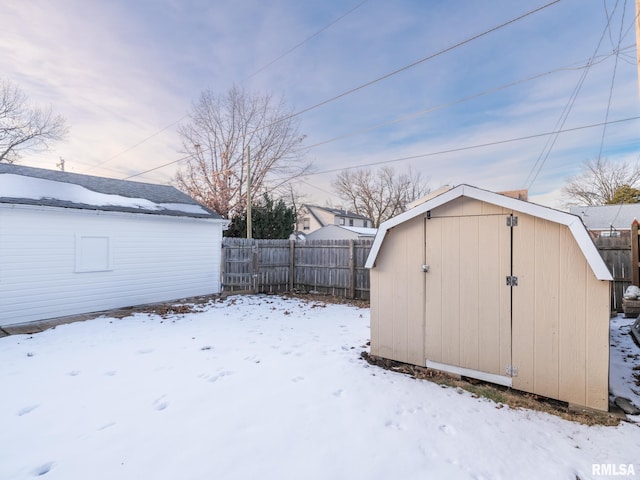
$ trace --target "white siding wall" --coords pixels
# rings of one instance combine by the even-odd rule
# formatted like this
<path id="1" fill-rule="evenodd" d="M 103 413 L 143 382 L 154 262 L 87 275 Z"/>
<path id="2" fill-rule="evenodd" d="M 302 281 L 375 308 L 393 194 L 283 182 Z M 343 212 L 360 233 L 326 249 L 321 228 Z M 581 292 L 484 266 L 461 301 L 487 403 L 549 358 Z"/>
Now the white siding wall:
<path id="1" fill-rule="evenodd" d="M 69 209 L 17 206 L 0 206 L 0 326 L 22 323 L 42 319 L 220 292 L 220 268 L 222 225 L 218 221 L 153 215 L 86 211 Z M 95 262 L 87 261 L 87 255 L 92 255 L 91 248 L 99 255 Z M 89 249 L 89 253 L 80 251 L 81 243 Z"/>

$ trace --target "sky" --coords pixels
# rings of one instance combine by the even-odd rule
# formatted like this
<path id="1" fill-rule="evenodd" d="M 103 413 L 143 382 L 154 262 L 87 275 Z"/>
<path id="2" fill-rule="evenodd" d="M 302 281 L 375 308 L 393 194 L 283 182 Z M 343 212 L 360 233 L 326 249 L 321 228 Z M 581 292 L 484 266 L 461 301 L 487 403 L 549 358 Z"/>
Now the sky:
<path id="1" fill-rule="evenodd" d="M 330 184 L 341 169 L 390 166 L 401 173 L 410 168 L 427 180 L 431 189 L 464 183 L 495 191 L 528 188 L 531 201 L 556 208 L 565 206 L 559 192 L 567 179 L 580 173 L 583 162 L 600 157 L 616 162 L 637 162 L 640 156 L 637 134 L 640 118 L 635 41 L 635 3 L 630 0 L 531 0 L 520 2 L 505 0 L 460 1 L 376 0 L 305 2 L 290 0 L 259 1 L 217 0 L 57 0 L 6 0 L 0 4 L 3 31 L 0 37 L 0 76 L 18 85 L 35 105 L 50 106 L 70 124 L 69 138 L 46 152 L 25 155 L 20 164 L 51 169 L 64 157 L 66 171 L 154 183 L 169 183 L 184 163 L 177 126 L 187 121 L 190 108 L 205 89 L 222 96 L 235 84 L 254 92 L 282 96 L 296 116 L 312 171 L 293 186 L 308 203 L 341 205 Z"/>

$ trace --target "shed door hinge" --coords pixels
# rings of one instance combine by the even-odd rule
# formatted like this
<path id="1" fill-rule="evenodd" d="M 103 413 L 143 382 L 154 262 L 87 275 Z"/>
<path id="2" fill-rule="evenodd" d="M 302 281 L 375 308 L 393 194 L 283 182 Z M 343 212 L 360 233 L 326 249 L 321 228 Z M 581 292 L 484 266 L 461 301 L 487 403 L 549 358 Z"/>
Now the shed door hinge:
<path id="1" fill-rule="evenodd" d="M 516 227 L 518 224 L 518 217 L 516 216 L 511 215 L 511 216 L 506 217 L 506 225 L 509 227 Z"/>
<path id="2" fill-rule="evenodd" d="M 506 375 L 510 377 L 517 377 L 518 375 L 518 367 L 511 365 L 507 365 L 506 370 Z"/>
<path id="3" fill-rule="evenodd" d="M 518 277 L 516 276 L 507 276 L 506 279 L 506 285 L 511 287 L 519 285 L 518 284 Z"/>

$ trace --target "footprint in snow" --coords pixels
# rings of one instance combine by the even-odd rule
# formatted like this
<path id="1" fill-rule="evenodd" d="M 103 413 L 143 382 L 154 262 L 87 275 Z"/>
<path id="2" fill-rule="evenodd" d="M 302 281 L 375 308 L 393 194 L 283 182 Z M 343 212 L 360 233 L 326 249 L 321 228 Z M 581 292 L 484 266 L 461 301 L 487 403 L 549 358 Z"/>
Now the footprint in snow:
<path id="1" fill-rule="evenodd" d="M 339 389 L 334 392 L 333 391 L 333 396 L 337 397 L 338 398 L 342 397 L 344 395 L 344 391 L 341 389 Z"/>
<path id="2" fill-rule="evenodd" d="M 75 370 L 68 372 L 67 376 L 78 376 L 80 373 L 80 371 L 78 370 Z"/>
<path id="3" fill-rule="evenodd" d="M 36 476 L 42 476 L 47 474 L 54 467 L 55 463 L 53 462 L 47 462 L 37 467 L 33 470 L 33 474 Z"/>
<path id="4" fill-rule="evenodd" d="M 113 371 L 108 371 L 104 373 L 107 376 L 115 376 L 117 372 L 116 370 L 111 370 Z"/>
<path id="5" fill-rule="evenodd" d="M 148 354 L 154 351 L 154 349 L 150 348 L 146 348 L 148 349 L 141 349 L 136 352 L 139 354 Z"/>
<path id="6" fill-rule="evenodd" d="M 167 408 L 169 404 L 168 402 L 163 400 L 164 399 L 166 395 L 162 395 L 162 396 L 155 400 L 153 404 L 154 405 L 154 409 L 158 411 L 161 411 Z"/>
<path id="7" fill-rule="evenodd" d="M 214 383 L 212 382 L 216 382 L 219 379 L 226 376 L 232 375 L 234 373 L 231 371 L 223 371 L 211 377 L 208 381 Z"/>
<path id="8" fill-rule="evenodd" d="M 292 378 L 292 382 L 297 383 L 304 380 L 304 377 L 300 376 L 299 376 Z"/>
<path id="9" fill-rule="evenodd" d="M 407 428 L 403 425 L 398 422 L 395 422 L 391 420 L 388 420 L 385 424 L 385 426 L 389 428 L 393 428 L 399 430 L 406 430 Z"/>
<path id="10" fill-rule="evenodd" d="M 32 405 L 24 407 L 18 411 L 18 416 L 22 416 L 28 414 L 37 408 L 38 408 L 39 405 L 35 404 L 37 405 Z"/>
<path id="11" fill-rule="evenodd" d="M 107 429 L 116 425 L 116 422 L 110 422 L 103 425 L 96 430 L 101 431 L 102 431 Z"/>
<path id="12" fill-rule="evenodd" d="M 444 424 L 439 426 L 439 430 L 449 435 L 454 435 L 457 433 L 454 427 L 451 426 L 446 424 Z"/>

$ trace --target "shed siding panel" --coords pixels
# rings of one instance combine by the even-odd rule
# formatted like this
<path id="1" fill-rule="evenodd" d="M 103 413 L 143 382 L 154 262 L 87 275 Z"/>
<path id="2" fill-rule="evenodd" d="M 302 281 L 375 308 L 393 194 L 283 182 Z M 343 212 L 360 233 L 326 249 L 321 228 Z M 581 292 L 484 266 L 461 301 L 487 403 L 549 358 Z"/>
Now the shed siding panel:
<path id="1" fill-rule="evenodd" d="M 146 215 L 100 213 L 68 209 L 0 208 L 0 266 L 0 324 L 8 325 L 73 314 L 219 292 L 221 224 L 213 221 Z M 76 272 L 76 234 L 108 237 L 111 245 L 111 265 L 108 271 Z"/>
<path id="2" fill-rule="evenodd" d="M 424 336 L 423 293 L 424 275 L 421 270 L 421 266 L 424 261 L 423 221 L 421 217 L 398 226 L 388 232 L 375 268 L 372 272 L 371 298 L 378 311 L 373 318 L 371 345 L 372 354 L 399 361 L 420 364 L 424 364 Z"/>
<path id="3" fill-rule="evenodd" d="M 442 358 L 440 362 L 451 365 L 460 365 L 460 312 L 461 308 L 459 286 L 460 258 L 460 218 L 451 218 L 443 222 L 443 261 L 442 292 L 442 308 L 448 313 L 442 316 Z"/>
<path id="4" fill-rule="evenodd" d="M 460 283 L 455 291 L 459 299 L 460 307 L 460 366 L 475 370 L 479 369 L 479 347 L 480 319 L 479 304 L 480 300 L 479 291 L 479 278 L 480 273 L 479 264 L 480 255 L 479 220 L 478 216 L 460 218 L 461 235 L 459 257 L 460 255 L 460 269 L 458 276 Z M 495 238 L 495 232 L 491 235 Z"/>
<path id="5" fill-rule="evenodd" d="M 586 396 L 586 344 L 587 326 L 586 322 L 587 288 L 587 281 L 588 265 L 569 229 L 564 227 L 560 237 L 560 304 L 559 355 L 559 397 L 565 401 L 585 406 Z"/>
<path id="6" fill-rule="evenodd" d="M 559 230 L 560 226 L 536 217 L 535 222 L 536 235 L 535 252 L 535 282 L 536 294 L 534 308 L 535 314 L 534 323 L 534 360 L 535 364 L 534 381 L 534 393 L 558 399 L 559 387 L 559 271 Z"/>
<path id="7" fill-rule="evenodd" d="M 518 277 L 518 286 L 512 288 L 512 365 L 518 368 L 518 375 L 513 378 L 513 388 L 533 393 L 535 368 L 534 357 L 534 340 L 536 284 L 535 279 L 535 245 L 536 241 L 535 218 L 527 215 L 518 215 L 518 226 L 513 229 L 513 274 Z"/>
<path id="8" fill-rule="evenodd" d="M 371 350 L 374 355 L 397 360 L 394 356 L 393 347 L 393 336 L 395 316 L 394 309 L 393 267 L 396 261 L 401 261 L 401 253 L 397 247 L 398 230 L 395 228 L 386 233 L 385 242 L 376 266 L 376 281 L 371 286 L 371 298 L 375 297 L 378 304 L 377 327 L 371 331 Z"/>
<path id="9" fill-rule="evenodd" d="M 597 280 L 590 271 L 588 277 L 587 310 L 587 332 L 586 355 L 587 369 L 586 406 L 603 410 L 608 410 L 609 366 L 609 304 L 610 286 L 609 282 Z"/>
<path id="10" fill-rule="evenodd" d="M 425 352 L 426 358 L 442 362 L 443 352 L 443 327 L 442 323 L 443 315 L 443 257 L 443 222 L 426 220 L 427 241 L 425 243 L 426 250 L 425 259 L 430 268 L 429 272 L 425 276 L 425 323 L 429 326 L 425 330 Z"/>
<path id="11" fill-rule="evenodd" d="M 483 218 L 479 226 L 479 238 L 485 239 L 476 253 L 478 258 L 480 275 L 479 288 L 479 344 L 485 346 L 491 346 L 480 351 L 478 370 L 499 375 L 504 375 L 506 365 L 510 363 L 511 345 L 509 310 L 509 290 L 504 283 L 504 279 L 510 272 L 510 247 L 509 230 L 504 223 L 504 215 Z"/>

